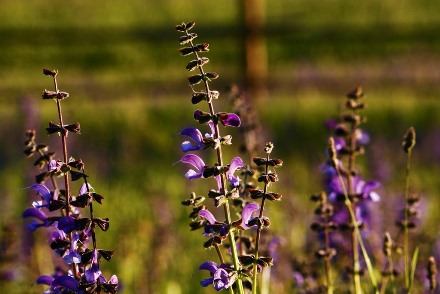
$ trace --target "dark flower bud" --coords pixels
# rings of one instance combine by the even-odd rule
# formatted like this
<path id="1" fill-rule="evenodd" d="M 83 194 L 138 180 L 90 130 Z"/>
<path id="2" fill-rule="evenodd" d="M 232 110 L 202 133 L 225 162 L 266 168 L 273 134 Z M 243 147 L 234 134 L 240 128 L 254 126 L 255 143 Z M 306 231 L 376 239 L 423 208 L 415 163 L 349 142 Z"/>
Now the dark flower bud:
<path id="1" fill-rule="evenodd" d="M 220 112 L 216 114 L 217 119 L 225 126 L 238 127 L 241 125 L 241 121 L 239 116 L 237 114 L 233 113 Z"/>
<path id="2" fill-rule="evenodd" d="M 259 259 L 258 257 L 257 264 L 258 264 L 262 266 L 262 267 L 273 266 L 273 258 L 271 257 L 260 257 Z"/>
<path id="3" fill-rule="evenodd" d="M 194 204 L 194 200 L 192 199 L 187 199 L 185 200 L 184 200 L 180 203 L 185 206 L 190 206 Z"/>
<path id="4" fill-rule="evenodd" d="M 56 99 L 61 100 L 69 97 L 69 93 L 65 92 L 57 91 L 50 91 L 45 89 L 42 96 L 43 99 Z"/>
<path id="5" fill-rule="evenodd" d="M 206 92 L 194 92 L 191 100 L 192 104 L 197 104 L 204 100 L 207 101 L 208 101 L 208 94 L 207 96 Z"/>
<path id="6" fill-rule="evenodd" d="M 269 143 L 266 143 L 264 150 L 266 154 L 270 154 L 272 151 L 274 147 L 274 144 L 271 142 L 267 142 Z"/>
<path id="7" fill-rule="evenodd" d="M 58 73 L 58 71 L 56 70 L 43 69 L 43 74 L 47 76 L 49 76 L 56 77 L 56 76 Z"/>
<path id="8" fill-rule="evenodd" d="M 201 82 L 202 81 L 204 76 L 201 74 L 195 74 L 197 75 L 192 75 L 187 77 L 188 80 L 191 85 L 195 85 Z"/>
<path id="9" fill-rule="evenodd" d="M 197 218 L 200 211 L 207 208 L 206 207 L 205 205 L 200 205 L 195 207 L 194 207 L 192 212 L 189 214 L 189 218 L 193 219 Z"/>
<path id="10" fill-rule="evenodd" d="M 72 170 L 70 170 L 71 178 L 72 176 L 72 181 L 74 181 L 84 178 L 88 177 L 87 176 L 87 175 L 81 172 L 76 171 Z"/>
<path id="11" fill-rule="evenodd" d="M 181 55 L 184 56 L 191 54 L 195 51 L 195 48 L 191 47 L 182 47 L 184 48 L 180 48 L 178 49 Z"/>
<path id="12" fill-rule="evenodd" d="M 263 190 L 259 190 L 251 188 L 249 190 L 251 198 L 254 199 L 258 199 L 263 197 L 264 195 L 264 194 Z"/>
<path id="13" fill-rule="evenodd" d="M 99 249 L 98 250 L 99 254 L 106 260 L 108 261 L 111 260 L 112 256 L 114 255 L 114 251 Z"/>
<path id="14" fill-rule="evenodd" d="M 91 196 L 87 194 L 82 194 L 84 195 L 77 196 L 75 200 L 71 201 L 70 204 L 75 207 L 83 208 L 87 206 L 92 202 L 92 198 Z"/>
<path id="15" fill-rule="evenodd" d="M 198 121 L 199 121 L 200 124 L 203 124 L 208 122 L 212 119 L 210 113 L 202 111 L 203 110 L 195 110 L 194 115 L 194 119 Z"/>
<path id="16" fill-rule="evenodd" d="M 325 250 L 324 249 L 318 250 L 316 253 L 316 255 L 318 258 L 322 258 L 327 257 L 331 258 L 336 255 L 336 250 L 334 248 L 330 248 Z"/>
<path id="17" fill-rule="evenodd" d="M 277 193 L 273 192 L 269 192 L 264 195 L 265 198 L 271 201 L 280 201 L 282 197 L 282 194 Z"/>
<path id="18" fill-rule="evenodd" d="M 256 262 L 255 257 L 254 255 L 240 255 L 242 256 L 238 256 L 238 258 L 241 264 L 245 267 L 252 265 Z"/>
<path id="19" fill-rule="evenodd" d="M 88 263 L 92 260 L 93 254 L 93 250 L 87 249 L 86 250 L 86 251 L 82 253 L 81 254 L 81 260 L 83 264 L 87 264 Z"/>
<path id="20" fill-rule="evenodd" d="M 56 124 L 51 121 L 49 123 L 49 127 L 46 128 L 47 134 L 61 133 L 63 130 L 60 125 Z"/>
<path id="21" fill-rule="evenodd" d="M 208 80 L 217 79 L 219 76 L 219 74 L 214 72 L 207 72 L 206 74 L 205 72 L 205 76 Z"/>
<path id="22" fill-rule="evenodd" d="M 209 59 L 205 57 L 201 57 L 203 58 L 198 58 L 200 59 L 190 61 L 187 65 L 186 68 L 188 71 L 191 71 L 199 67 L 201 67 L 210 61 L 209 60 Z"/>
<path id="23" fill-rule="evenodd" d="M 197 34 L 193 33 L 189 33 L 191 34 L 181 36 L 179 39 L 180 44 L 183 45 L 184 45 L 190 42 L 196 38 L 197 38 Z"/>
<path id="24" fill-rule="evenodd" d="M 364 95 L 362 87 L 358 86 L 356 88 L 351 91 L 347 94 L 347 98 L 354 99 L 358 99 L 363 97 Z"/>
<path id="25" fill-rule="evenodd" d="M 342 124 L 339 124 L 335 127 L 334 132 L 336 136 L 344 137 L 349 135 L 350 133 L 350 131 L 347 125 L 340 123 Z"/>
<path id="26" fill-rule="evenodd" d="M 193 21 L 188 22 L 185 26 L 185 30 L 188 31 L 192 29 L 195 25 L 195 22 Z"/>
<path id="27" fill-rule="evenodd" d="M 314 222 L 316 223 L 312 223 L 310 226 L 310 229 L 317 232 L 320 232 L 324 230 L 325 226 L 320 223 Z"/>
<path id="28" fill-rule="evenodd" d="M 55 211 L 61 209 L 65 207 L 65 201 L 61 200 L 56 200 L 52 199 L 49 204 L 49 208 L 48 206 L 49 211 Z"/>
<path id="29" fill-rule="evenodd" d="M 193 221 L 189 223 L 189 225 L 191 229 L 191 231 L 199 229 L 203 227 L 204 227 L 205 222 L 204 220 L 200 220 L 198 221 Z"/>
<path id="30" fill-rule="evenodd" d="M 102 204 L 102 200 L 105 198 L 101 195 L 96 193 L 91 193 L 91 195 L 94 201 L 98 202 L 96 203 Z"/>
<path id="31" fill-rule="evenodd" d="M 410 153 L 416 143 L 416 133 L 414 128 L 412 127 L 408 129 L 408 130 L 404 137 L 404 139 L 402 145 L 403 149 L 405 153 Z"/>
<path id="32" fill-rule="evenodd" d="M 176 25 L 175 28 L 176 30 L 181 32 L 185 32 L 186 27 L 185 23 L 181 23 L 183 24 Z"/>
<path id="33" fill-rule="evenodd" d="M 96 224 L 100 227 L 102 231 L 107 231 L 109 227 L 109 219 L 107 218 L 95 218 L 94 217 L 93 222 Z"/>
<path id="34" fill-rule="evenodd" d="M 80 134 L 80 124 L 79 122 L 77 123 L 68 125 L 64 125 L 64 128 L 71 132 L 78 134 Z"/>
<path id="35" fill-rule="evenodd" d="M 196 50 L 194 51 L 201 52 L 208 52 L 209 50 L 209 44 L 205 43 L 201 44 L 199 44 L 195 45 L 194 49 Z"/>

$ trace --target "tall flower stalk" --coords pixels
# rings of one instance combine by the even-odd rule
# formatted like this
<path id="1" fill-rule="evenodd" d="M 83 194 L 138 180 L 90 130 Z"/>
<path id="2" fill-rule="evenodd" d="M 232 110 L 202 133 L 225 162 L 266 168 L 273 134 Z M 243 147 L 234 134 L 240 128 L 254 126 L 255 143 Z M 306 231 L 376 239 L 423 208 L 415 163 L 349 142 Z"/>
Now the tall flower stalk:
<path id="1" fill-rule="evenodd" d="M 119 281 L 114 274 L 108 281 L 102 274 L 100 267 L 100 258 L 110 260 L 115 252 L 97 248 L 96 232 L 96 225 L 103 231 L 107 231 L 109 227 L 109 218 L 97 218 L 93 212 L 93 201 L 101 204 L 104 197 L 94 191 L 87 178 L 84 162 L 68 156 L 67 145 L 67 138 L 69 133 L 80 134 L 80 123 L 64 124 L 61 106 L 62 100 L 68 98 L 69 94 L 58 89 L 57 77 L 58 71 L 44 69 L 42 73 L 53 78 L 54 90 L 44 90 L 42 97 L 48 100 L 55 100 L 57 108 L 58 123 L 50 122 L 46 130 L 48 134 L 58 134 L 61 138 L 61 144 L 63 155 L 61 160 L 55 160 L 55 152 L 49 152 L 46 145 L 36 143 L 35 131 L 27 131 L 27 137 L 25 154 L 29 156 L 40 155 L 35 164 L 40 168 L 46 168 L 48 170 L 36 176 L 36 184 L 29 187 L 41 196 L 41 200 L 33 202 L 33 207 L 24 210 L 23 217 L 37 219 L 29 224 L 29 230 L 34 231 L 41 227 L 51 228 L 50 246 L 54 253 L 62 258 L 68 269 L 56 270 L 53 275 L 41 275 L 36 282 L 49 287 L 45 293 L 82 293 L 86 294 L 117 293 Z M 84 181 L 77 196 L 72 195 L 71 183 L 82 179 Z M 81 209 L 89 206 L 89 217 L 81 217 Z M 57 177 L 62 177 L 65 189 L 60 189 L 57 181 Z M 52 190 L 43 184 L 47 179 L 51 180 Z M 56 211 L 60 211 L 58 216 L 46 215 Z M 92 248 L 89 248 L 90 238 L 92 239 Z"/>
<path id="2" fill-rule="evenodd" d="M 227 127 L 238 127 L 242 124 L 240 118 L 236 113 L 215 112 L 213 101 L 219 97 L 219 92 L 210 89 L 209 82 L 218 77 L 217 73 L 204 71 L 204 65 L 210 60 L 205 57 L 200 57 L 200 53 L 208 51 L 208 44 L 193 44 L 197 34 L 189 32 L 195 26 L 194 22 L 179 24 L 175 28 L 184 35 L 179 38 L 181 44 L 188 46 L 179 49 L 182 56 L 194 55 L 195 59 L 190 61 L 186 66 L 187 70 L 192 71 L 197 69 L 199 73 L 188 76 L 188 80 L 193 91 L 191 102 L 197 104 L 206 101 L 208 111 L 197 109 L 194 113 L 194 118 L 199 124 L 208 126 L 210 131 L 204 135 L 196 128 L 189 127 L 182 130 L 179 135 L 189 137 L 189 141 L 182 142 L 181 148 L 183 152 L 201 151 L 210 148 L 214 149 L 216 154 L 216 162 L 212 165 L 206 165 L 202 158 L 195 154 L 186 154 L 179 161 L 191 165 L 196 169 L 191 169 L 184 175 L 191 180 L 202 178 L 214 178 L 218 186 L 208 192 L 208 197 L 214 200 L 215 207 L 223 206 L 224 221 L 218 221 L 204 204 L 205 197 L 192 193 L 190 198 L 183 201 L 181 204 L 194 207 L 189 216 L 191 219 L 190 226 L 192 230 L 203 228 L 205 236 L 209 238 L 204 244 L 204 248 L 215 248 L 220 264 L 210 261 L 203 263 L 198 269 L 210 271 L 211 277 L 201 281 L 201 285 L 206 287 L 212 284 L 217 291 L 228 289 L 230 293 L 244 293 L 245 289 L 244 284 L 252 289 L 253 293 L 257 293 L 258 275 L 262 268 L 273 265 L 273 258 L 260 256 L 259 248 L 262 230 L 270 225 L 269 218 L 263 215 L 266 200 L 280 200 L 281 195 L 273 192 L 268 192 L 269 185 L 278 180 L 277 175 L 271 168 L 282 165 L 282 160 L 269 158 L 273 148 L 273 143 L 268 143 L 265 148 L 266 158 L 257 157 L 253 158 L 255 165 L 264 169 L 258 178 L 259 182 L 264 183 L 264 190 L 249 189 L 249 194 L 252 199 L 261 199 L 261 206 L 243 197 L 242 180 L 234 174 L 241 169 L 247 169 L 241 157 L 234 157 L 229 164 L 225 164 L 222 147 L 232 143 L 231 135 L 221 136 L 220 131 L 220 125 Z M 245 236 L 244 231 L 252 228 L 256 230 L 256 237 L 254 242 L 249 236 Z M 229 262 L 224 253 L 224 246 L 228 249 L 231 258 Z M 242 214 L 240 219 L 232 219 L 236 214 Z M 194 88 L 199 84 L 203 85 L 201 91 Z M 250 171 L 239 173 L 247 175 Z M 222 243 L 227 240 L 227 244 Z"/>

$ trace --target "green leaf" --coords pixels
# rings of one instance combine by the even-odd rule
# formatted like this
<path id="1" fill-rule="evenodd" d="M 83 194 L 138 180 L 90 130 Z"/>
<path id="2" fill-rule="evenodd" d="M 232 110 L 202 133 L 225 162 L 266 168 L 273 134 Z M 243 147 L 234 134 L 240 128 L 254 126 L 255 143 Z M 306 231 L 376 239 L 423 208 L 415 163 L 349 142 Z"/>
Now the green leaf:
<path id="1" fill-rule="evenodd" d="M 411 291 L 411 289 L 414 283 L 415 274 L 418 258 L 419 251 L 419 247 L 417 247 L 414 252 L 411 262 L 410 273 L 410 279 L 408 289 L 408 293 L 412 292 Z"/>

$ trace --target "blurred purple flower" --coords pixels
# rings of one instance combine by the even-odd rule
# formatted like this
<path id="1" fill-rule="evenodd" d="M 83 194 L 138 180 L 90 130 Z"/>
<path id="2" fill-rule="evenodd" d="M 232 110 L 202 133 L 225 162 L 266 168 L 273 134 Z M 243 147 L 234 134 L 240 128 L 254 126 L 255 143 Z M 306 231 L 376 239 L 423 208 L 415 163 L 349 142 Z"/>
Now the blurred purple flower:
<path id="1" fill-rule="evenodd" d="M 224 264 L 218 265 L 216 263 L 211 261 L 207 261 L 202 264 L 199 268 L 199 270 L 207 270 L 211 273 L 211 277 L 200 282 L 203 287 L 206 287 L 213 284 L 215 290 L 219 291 L 230 288 L 235 281 L 235 276 L 230 277 L 228 273 L 225 269 L 228 266 Z"/>
<path id="2" fill-rule="evenodd" d="M 191 180 L 204 177 L 203 176 L 203 172 L 205 165 L 204 161 L 198 156 L 194 154 L 188 154 L 183 157 L 180 161 L 181 162 L 190 164 L 198 170 L 196 172 L 192 169 L 188 170 L 186 174 L 185 173 L 185 177 Z"/>
<path id="3" fill-rule="evenodd" d="M 28 229 L 33 232 L 39 228 L 40 227 L 49 227 L 52 223 L 48 218 L 45 213 L 40 210 L 36 208 L 27 208 L 23 213 L 23 218 L 32 217 L 33 217 L 41 221 L 41 223 L 40 223 L 36 221 L 31 222 L 28 226 Z"/>
<path id="4" fill-rule="evenodd" d="M 63 275 L 55 277 L 44 275 L 43 275 L 38 278 L 37 277 L 36 283 L 41 285 L 41 284 L 50 286 L 50 288 L 44 293 L 59 294 L 65 293 L 67 292 L 63 290 L 71 291 L 73 291 L 76 293 L 82 293 L 77 291 L 79 291 L 79 289 L 78 282 L 72 277 L 65 275 Z"/>
<path id="5" fill-rule="evenodd" d="M 62 230 L 65 234 L 68 234 L 77 229 L 76 223 L 74 218 L 70 216 L 63 216 L 58 222 L 58 229 Z"/>
<path id="6" fill-rule="evenodd" d="M 76 232 L 72 234 L 71 246 L 70 247 L 66 252 L 66 253 L 63 257 L 64 260 L 67 265 L 74 263 L 75 264 L 81 263 L 81 256 L 77 251 L 78 246 L 77 244 L 79 241 L 79 234 Z"/>
<path id="7" fill-rule="evenodd" d="M 31 186 L 27 188 L 29 188 L 40 194 L 43 199 L 43 200 L 35 201 L 32 203 L 33 207 L 37 208 L 48 207 L 52 197 L 50 190 L 44 185 L 40 184 L 35 184 Z"/>

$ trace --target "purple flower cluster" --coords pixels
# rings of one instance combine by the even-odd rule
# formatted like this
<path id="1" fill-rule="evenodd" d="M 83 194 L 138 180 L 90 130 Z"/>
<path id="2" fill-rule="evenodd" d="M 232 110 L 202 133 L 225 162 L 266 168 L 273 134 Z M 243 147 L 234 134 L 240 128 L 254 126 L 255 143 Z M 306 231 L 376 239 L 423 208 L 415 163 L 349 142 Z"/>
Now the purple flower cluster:
<path id="1" fill-rule="evenodd" d="M 33 202 L 31 208 L 27 208 L 23 213 L 23 217 L 33 219 L 27 226 L 32 233 L 41 228 L 46 228 L 51 231 L 49 239 L 52 252 L 63 260 L 65 267 L 56 269 L 53 275 L 41 275 L 36 283 L 49 286 L 45 293 L 57 293 L 61 294 L 74 293 L 84 294 L 105 293 L 117 293 L 119 286 L 118 278 L 115 274 L 108 280 L 103 276 L 100 267 L 100 259 L 110 260 L 115 252 L 98 248 L 95 232 L 97 226 L 103 231 L 107 231 L 109 227 L 109 219 L 96 217 L 93 211 L 93 203 L 102 204 L 103 196 L 95 192 L 85 173 L 85 164 L 80 160 L 68 159 L 66 139 L 68 132 L 80 133 L 79 123 L 71 125 L 65 125 L 62 121 L 61 100 L 69 97 L 68 93 L 58 91 L 56 81 L 57 71 L 46 70 L 42 73 L 53 77 L 56 87 L 55 91 L 44 91 L 42 99 L 54 99 L 58 106 L 59 125 L 51 122 L 46 130 L 50 134 L 61 134 L 64 159 L 55 161 L 53 152 L 48 152 L 49 147 L 35 142 L 35 131 L 28 131 L 27 135 L 25 155 L 30 156 L 39 155 L 35 165 L 42 169 L 46 167 L 46 171 L 36 176 L 37 183 L 28 187 L 39 195 L 39 199 Z M 71 182 L 83 180 L 77 196 L 71 194 Z M 90 217 L 81 217 L 82 209 L 88 209 Z M 59 188 L 58 178 L 62 178 L 64 185 L 63 189 Z M 50 179 L 52 189 L 43 183 Z"/>

